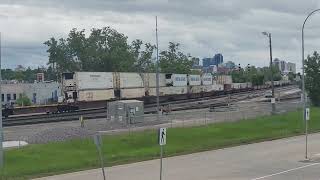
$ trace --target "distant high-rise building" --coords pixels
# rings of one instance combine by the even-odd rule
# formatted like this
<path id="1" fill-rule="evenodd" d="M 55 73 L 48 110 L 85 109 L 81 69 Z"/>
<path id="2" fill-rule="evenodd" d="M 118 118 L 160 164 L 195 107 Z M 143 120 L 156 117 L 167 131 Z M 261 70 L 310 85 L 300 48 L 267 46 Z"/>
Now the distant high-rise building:
<path id="1" fill-rule="evenodd" d="M 273 60 L 273 65 L 275 65 L 280 71 L 281 69 L 280 62 L 281 61 L 277 58 Z"/>
<path id="2" fill-rule="evenodd" d="M 230 61 L 229 61 L 225 63 L 223 63 L 223 66 L 229 69 L 234 69 L 236 66 L 234 62 Z"/>
<path id="3" fill-rule="evenodd" d="M 287 70 L 287 65 L 285 61 L 280 61 L 280 71 L 283 72 Z"/>
<path id="4" fill-rule="evenodd" d="M 294 63 L 288 62 L 287 65 L 287 69 L 288 71 L 293 73 L 296 74 L 296 64 Z"/>
<path id="5" fill-rule="evenodd" d="M 213 58 L 204 58 L 203 61 L 203 67 L 208 67 L 213 65 L 217 65 L 216 66 L 223 63 L 223 55 L 219 53 L 220 54 L 215 54 Z"/>
<path id="6" fill-rule="evenodd" d="M 213 56 L 214 61 L 216 64 L 214 65 L 222 64 L 223 62 L 223 55 L 219 53 L 220 54 L 215 54 L 214 58 Z"/>
<path id="7" fill-rule="evenodd" d="M 200 59 L 198 58 L 194 58 L 196 57 L 192 58 L 193 67 L 196 67 L 200 65 L 200 63 L 199 65 Z"/>
<path id="8" fill-rule="evenodd" d="M 288 74 L 289 72 L 296 73 L 296 67 L 295 63 L 287 62 L 283 60 L 279 60 L 277 57 L 275 60 L 274 58 L 273 65 L 277 67 L 278 67 L 281 73 L 284 74 Z"/>

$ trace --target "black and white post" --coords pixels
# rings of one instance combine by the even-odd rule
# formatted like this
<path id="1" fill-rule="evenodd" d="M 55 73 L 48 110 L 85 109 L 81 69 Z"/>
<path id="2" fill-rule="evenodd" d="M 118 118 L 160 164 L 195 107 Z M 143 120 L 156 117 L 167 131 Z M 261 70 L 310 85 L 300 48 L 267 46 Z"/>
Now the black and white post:
<path id="1" fill-rule="evenodd" d="M 162 166 L 163 152 L 163 146 L 166 145 L 166 134 L 167 136 L 166 128 L 160 128 L 158 134 L 158 139 L 160 147 L 160 180 L 162 180 L 162 176 L 163 172 L 162 174 L 163 168 L 162 169 L 163 164 Z"/>

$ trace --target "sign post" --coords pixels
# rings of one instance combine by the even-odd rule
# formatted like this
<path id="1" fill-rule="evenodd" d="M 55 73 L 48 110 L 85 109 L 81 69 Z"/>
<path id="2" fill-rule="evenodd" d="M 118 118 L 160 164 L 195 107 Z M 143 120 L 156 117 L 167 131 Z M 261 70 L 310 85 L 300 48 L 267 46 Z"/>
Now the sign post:
<path id="1" fill-rule="evenodd" d="M 305 122 L 305 137 L 306 141 L 305 148 L 306 155 L 306 159 L 308 159 L 308 122 L 310 119 L 310 108 L 305 108 L 304 114 Z"/>
<path id="2" fill-rule="evenodd" d="M 166 128 L 160 128 L 159 130 L 158 137 L 160 148 L 160 180 L 162 180 L 162 167 L 163 151 L 163 146 L 166 145 Z"/>
<path id="3" fill-rule="evenodd" d="M 97 148 L 99 154 L 101 165 L 103 177 L 104 180 L 106 180 L 105 172 L 104 169 L 104 165 L 102 152 L 101 148 L 102 144 L 102 139 L 100 134 L 96 134 L 95 136 L 94 134 L 94 142 Z"/>
<path id="4" fill-rule="evenodd" d="M 306 112 L 305 117 L 306 115 L 306 121 L 309 121 L 310 117 L 310 108 L 306 108 L 305 114 Z"/>

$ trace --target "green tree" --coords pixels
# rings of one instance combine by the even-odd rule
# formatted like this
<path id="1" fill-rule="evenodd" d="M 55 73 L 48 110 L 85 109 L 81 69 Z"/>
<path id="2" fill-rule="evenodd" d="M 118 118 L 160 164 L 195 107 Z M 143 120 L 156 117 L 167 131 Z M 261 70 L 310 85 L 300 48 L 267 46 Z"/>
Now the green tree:
<path id="1" fill-rule="evenodd" d="M 312 56 L 309 55 L 305 61 L 305 71 L 306 75 L 305 82 L 306 89 L 313 104 L 317 106 L 320 106 L 320 57 L 318 53 L 318 52 L 315 51 Z"/>
<path id="2" fill-rule="evenodd" d="M 18 81 L 23 81 L 25 78 L 25 76 L 23 72 L 21 71 L 16 71 L 15 74 L 14 79 Z"/>
<path id="3" fill-rule="evenodd" d="M 79 31 L 76 29 L 72 29 L 66 39 L 61 38 L 58 42 L 54 37 L 43 43 L 48 46 L 49 60 L 48 64 L 58 73 L 73 71 L 134 71 L 134 59 L 130 51 L 130 47 L 127 42 L 127 37 L 123 34 L 109 27 L 105 27 L 101 29 L 92 29 L 87 37 L 84 30 Z"/>
<path id="4" fill-rule="evenodd" d="M 186 74 L 191 72 L 192 64 L 193 64 L 191 60 L 188 59 L 188 56 L 181 52 L 179 49 L 180 44 L 178 43 L 169 42 L 168 50 L 164 51 L 161 52 L 159 62 L 160 60 L 160 66 L 161 72 L 168 73 L 177 73 Z"/>
<path id="5" fill-rule="evenodd" d="M 144 44 L 145 48 L 142 52 L 141 49 L 141 45 L 142 47 L 143 43 L 141 40 L 137 39 L 138 40 L 134 40 L 131 45 L 131 52 L 135 61 L 135 70 L 138 72 L 152 72 L 154 64 L 153 65 L 152 59 L 153 61 L 152 56 L 154 51 L 156 47 L 156 46 L 149 44 L 151 43 L 146 43 Z"/>
<path id="6" fill-rule="evenodd" d="M 14 71 L 11 69 L 2 69 L 1 71 L 2 75 L 2 79 L 7 80 L 13 80 L 15 77 L 15 71 Z"/>
<path id="7" fill-rule="evenodd" d="M 17 99 L 16 102 L 19 106 L 30 106 L 31 105 L 31 101 L 25 94 L 21 94 L 23 95 Z"/>
<path id="8" fill-rule="evenodd" d="M 289 72 L 288 74 L 288 78 L 290 81 L 294 81 L 294 80 L 296 76 L 293 72 Z"/>
<path id="9" fill-rule="evenodd" d="M 23 72 L 24 76 L 24 79 L 22 79 L 26 82 L 34 82 L 35 79 L 36 81 L 36 70 L 32 70 L 29 66 L 26 70 L 26 71 Z"/>

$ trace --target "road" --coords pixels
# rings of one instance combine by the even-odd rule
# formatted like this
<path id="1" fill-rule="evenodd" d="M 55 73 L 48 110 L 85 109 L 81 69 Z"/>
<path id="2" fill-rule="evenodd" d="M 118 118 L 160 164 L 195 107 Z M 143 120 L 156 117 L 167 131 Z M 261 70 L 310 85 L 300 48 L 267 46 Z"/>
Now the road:
<path id="1" fill-rule="evenodd" d="M 314 134 L 309 136 L 309 152 L 311 155 L 311 161 L 304 162 L 304 136 L 300 136 L 291 138 L 240 146 L 218 150 L 198 153 L 168 158 L 164 159 L 164 180 L 255 180 L 311 180 L 320 179 L 320 134 Z M 131 164 L 116 166 L 110 168 L 106 168 L 107 174 L 107 179 L 116 180 L 130 179 L 131 180 L 150 180 L 159 178 L 159 159 Z M 102 179 L 101 170 L 98 169 L 44 178 L 37 180 L 75 180 Z"/>

